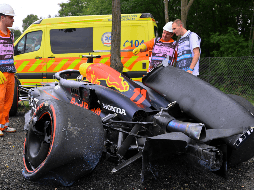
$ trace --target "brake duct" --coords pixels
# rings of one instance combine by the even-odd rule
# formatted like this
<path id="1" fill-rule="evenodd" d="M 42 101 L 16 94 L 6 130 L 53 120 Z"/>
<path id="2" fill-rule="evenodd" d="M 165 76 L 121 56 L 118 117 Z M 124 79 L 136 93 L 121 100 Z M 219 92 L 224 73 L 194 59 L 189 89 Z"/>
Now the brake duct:
<path id="1" fill-rule="evenodd" d="M 206 132 L 204 124 L 200 123 L 193 123 L 180 121 L 175 119 L 175 118 L 168 114 L 167 109 L 161 109 L 161 111 L 157 114 L 154 117 L 154 125 L 158 125 L 163 128 L 166 129 L 167 132 L 181 132 L 185 134 L 189 137 L 195 140 L 201 140 L 205 138 L 206 136 Z"/>

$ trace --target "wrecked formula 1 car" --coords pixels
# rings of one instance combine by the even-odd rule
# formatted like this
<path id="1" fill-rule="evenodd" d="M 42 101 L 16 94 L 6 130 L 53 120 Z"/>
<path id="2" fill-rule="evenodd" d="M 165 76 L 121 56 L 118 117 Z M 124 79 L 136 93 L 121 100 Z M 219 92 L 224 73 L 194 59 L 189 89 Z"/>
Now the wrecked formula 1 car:
<path id="1" fill-rule="evenodd" d="M 33 88 L 29 90 L 30 111 L 25 115 L 26 122 L 24 127 L 27 132 L 24 147 L 23 159 L 24 163 L 23 175 L 27 179 L 35 181 L 53 181 L 69 187 L 78 179 L 89 173 L 95 168 L 104 152 L 107 158 L 113 158 L 119 162 L 111 172 L 116 172 L 138 159 L 142 157 L 142 165 L 141 178 L 145 181 L 145 176 L 153 170 L 150 166 L 151 161 L 163 155 L 186 155 L 186 160 L 199 167 L 211 171 L 220 171 L 225 174 L 229 165 L 234 165 L 246 161 L 254 156 L 254 107 L 246 100 L 236 95 L 227 95 L 200 79 L 184 71 L 170 66 L 166 67 L 162 66 L 158 67 L 146 75 L 141 82 L 135 82 L 106 65 L 98 63 L 99 64 L 87 64 L 83 71 L 70 70 L 62 71 L 54 75 L 59 82 L 47 84 L 43 87 Z M 86 76 L 86 81 L 82 80 L 81 73 Z M 68 78 L 78 78 L 75 80 L 68 80 Z M 128 154 L 131 150 L 132 154 Z"/>

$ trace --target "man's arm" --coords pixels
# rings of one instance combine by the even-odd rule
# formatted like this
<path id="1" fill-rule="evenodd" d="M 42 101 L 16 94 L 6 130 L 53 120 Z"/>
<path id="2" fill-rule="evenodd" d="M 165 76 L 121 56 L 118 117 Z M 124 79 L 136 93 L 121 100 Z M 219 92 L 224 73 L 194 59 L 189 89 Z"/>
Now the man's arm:
<path id="1" fill-rule="evenodd" d="M 140 52 L 143 52 L 147 51 L 152 50 L 154 43 L 154 38 L 148 41 L 143 44 L 139 45 L 138 47 L 133 50 L 133 54 L 136 55 Z"/>
<path id="2" fill-rule="evenodd" d="M 197 47 L 193 49 L 194 56 L 193 57 L 190 67 L 193 71 L 194 69 L 194 68 L 197 63 L 199 59 L 200 55 L 199 47 Z M 187 72 L 191 73 L 191 74 L 194 72 L 189 70 Z"/>

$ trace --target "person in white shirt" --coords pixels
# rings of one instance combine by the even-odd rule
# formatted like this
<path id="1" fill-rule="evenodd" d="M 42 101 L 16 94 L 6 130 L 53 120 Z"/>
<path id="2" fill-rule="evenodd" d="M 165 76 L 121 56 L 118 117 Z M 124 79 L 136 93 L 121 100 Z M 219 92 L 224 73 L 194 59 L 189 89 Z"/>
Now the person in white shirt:
<path id="1" fill-rule="evenodd" d="M 172 25 L 173 33 L 181 37 L 178 42 L 178 48 L 177 52 L 178 54 L 176 63 L 176 67 L 177 67 L 186 71 L 196 76 L 199 75 L 199 60 L 201 52 L 200 43 L 201 43 L 201 39 L 196 33 L 192 32 L 189 30 L 187 31 L 184 27 L 184 25 L 180 19 L 176 19 L 173 23 Z"/>

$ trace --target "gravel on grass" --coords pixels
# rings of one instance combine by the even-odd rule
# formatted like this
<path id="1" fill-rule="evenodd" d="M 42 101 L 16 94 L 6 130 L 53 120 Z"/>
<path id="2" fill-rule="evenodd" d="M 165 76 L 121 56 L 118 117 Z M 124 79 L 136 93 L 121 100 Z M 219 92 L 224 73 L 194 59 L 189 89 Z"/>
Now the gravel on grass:
<path id="1" fill-rule="evenodd" d="M 25 131 L 23 130 L 24 122 L 24 114 L 26 110 L 20 110 L 16 116 L 10 118 L 10 126 L 17 129 L 17 133 L 4 133 L 4 137 L 0 137 L 0 145 L 1 149 L 0 154 L 1 161 L 0 170 L 0 189 L 46 189 L 44 190 L 51 189 L 100 189 L 149 189 L 153 190 L 160 189 L 222 189 L 230 189 L 234 190 L 243 189 L 254 190 L 254 160 L 253 158 L 248 161 L 231 168 L 228 168 L 228 178 L 226 179 L 214 173 L 199 170 L 178 159 L 170 160 L 164 160 L 153 165 L 159 175 L 157 179 L 151 178 L 147 178 L 145 182 L 141 183 L 140 179 L 141 167 L 141 160 L 136 161 L 125 168 L 113 174 L 110 171 L 115 167 L 115 163 L 102 159 L 91 174 L 80 179 L 70 187 L 65 187 L 39 183 L 30 181 L 25 179 L 22 174 L 23 166 L 23 152 L 25 135 Z"/>

